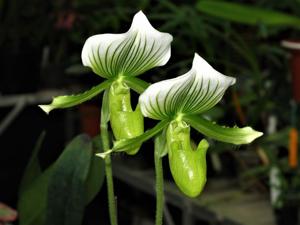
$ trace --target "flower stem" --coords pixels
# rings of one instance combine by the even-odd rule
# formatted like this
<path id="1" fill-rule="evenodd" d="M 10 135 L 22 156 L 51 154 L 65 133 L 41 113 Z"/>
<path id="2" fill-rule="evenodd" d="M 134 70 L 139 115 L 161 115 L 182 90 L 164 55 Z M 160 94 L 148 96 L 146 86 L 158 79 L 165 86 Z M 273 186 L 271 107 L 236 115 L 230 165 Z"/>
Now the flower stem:
<path id="1" fill-rule="evenodd" d="M 155 225 L 162 225 L 163 223 L 163 216 L 164 198 L 164 191 L 163 184 L 164 186 L 162 160 L 160 155 L 160 151 L 159 147 L 160 147 L 159 143 L 158 138 L 155 138 L 154 157 L 155 166 L 156 182 L 155 186 L 156 190 L 156 210 L 155 221 Z"/>
<path id="2" fill-rule="evenodd" d="M 107 185 L 108 197 L 108 201 L 109 211 L 110 221 L 111 225 L 117 225 L 117 217 L 116 208 L 114 191 L 113 178 L 112 172 L 111 159 L 110 155 L 107 155 L 104 160 L 105 160 L 105 168 Z M 100 127 L 101 132 L 101 136 L 103 145 L 104 152 L 108 150 L 109 150 L 109 137 L 108 133 L 107 124 L 106 122 L 102 123 L 102 121 Z"/>

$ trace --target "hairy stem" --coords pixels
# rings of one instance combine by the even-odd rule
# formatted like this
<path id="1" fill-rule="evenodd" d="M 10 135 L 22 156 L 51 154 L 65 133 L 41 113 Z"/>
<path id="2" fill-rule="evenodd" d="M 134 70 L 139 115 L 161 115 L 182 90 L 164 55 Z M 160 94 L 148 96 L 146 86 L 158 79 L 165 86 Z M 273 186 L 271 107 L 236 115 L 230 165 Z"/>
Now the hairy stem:
<path id="1" fill-rule="evenodd" d="M 111 159 L 110 155 L 109 155 L 105 157 L 105 168 L 107 185 L 108 195 L 108 199 L 109 211 L 110 221 L 111 225 L 117 225 L 117 217 L 116 208 L 114 191 L 113 178 L 112 172 Z M 104 152 L 105 151 L 109 150 L 109 138 L 107 124 L 106 122 L 101 123 L 100 128 L 101 132 L 101 136 L 103 145 Z"/>
<path id="2" fill-rule="evenodd" d="M 156 193 L 156 210 L 155 221 L 155 225 L 162 225 L 163 223 L 163 217 L 164 199 L 164 191 L 163 184 L 164 186 L 163 173 L 162 160 L 160 154 L 160 147 L 159 143 L 158 138 L 155 138 L 154 160 L 155 164 L 156 184 L 155 183 Z"/>

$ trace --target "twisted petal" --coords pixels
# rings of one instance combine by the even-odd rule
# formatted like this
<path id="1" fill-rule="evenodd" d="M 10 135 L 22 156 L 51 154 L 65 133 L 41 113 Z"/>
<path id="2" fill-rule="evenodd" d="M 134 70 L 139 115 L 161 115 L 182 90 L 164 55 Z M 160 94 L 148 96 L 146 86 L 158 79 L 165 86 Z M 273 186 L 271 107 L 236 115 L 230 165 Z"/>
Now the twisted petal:
<path id="1" fill-rule="evenodd" d="M 213 68 L 202 58 L 196 53 L 194 57 L 192 69 L 185 74 L 176 78 L 159 82 L 149 86 L 139 99 L 143 115 L 155 119 L 171 118 L 181 113 L 184 114 L 196 114 L 201 113 L 211 108 L 219 102 L 224 94 L 224 93 L 227 88 L 235 83 L 235 78 L 226 76 L 220 73 Z"/>
<path id="2" fill-rule="evenodd" d="M 170 57 L 170 44 L 173 38 L 170 34 L 160 32 L 153 28 L 144 14 L 140 10 L 134 17 L 130 28 L 126 33 L 118 34 L 102 34 L 93 36 L 87 39 L 82 50 L 82 59 L 83 65 L 90 67 L 97 74 L 103 77 L 108 78 L 120 75 L 129 76 L 137 76 L 154 67 L 166 64 Z"/>
<path id="3" fill-rule="evenodd" d="M 183 120 L 189 124 L 195 129 L 206 136 L 220 141 L 237 145 L 244 144 L 248 144 L 250 143 L 259 137 L 263 135 L 263 133 L 255 130 L 250 127 L 245 127 L 241 128 L 237 127 L 231 127 L 233 128 L 221 126 L 217 124 L 202 118 L 200 116 L 194 115 L 186 115 L 188 116 L 184 116 Z"/>

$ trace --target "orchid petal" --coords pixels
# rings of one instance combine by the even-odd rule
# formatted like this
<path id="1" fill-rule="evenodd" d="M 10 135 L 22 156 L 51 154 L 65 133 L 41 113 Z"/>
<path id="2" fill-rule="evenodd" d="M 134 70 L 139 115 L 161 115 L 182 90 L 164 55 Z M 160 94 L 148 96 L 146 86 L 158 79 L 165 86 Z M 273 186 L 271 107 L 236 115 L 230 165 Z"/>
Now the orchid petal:
<path id="1" fill-rule="evenodd" d="M 86 101 L 87 101 L 96 96 L 103 91 L 108 88 L 111 84 L 111 80 L 106 80 L 98 85 L 91 88 L 91 89 L 79 94 L 71 95 L 58 96 L 54 98 L 53 99 L 51 103 L 46 105 L 39 105 L 39 106 L 45 113 L 49 114 L 49 112 L 55 109 L 69 108 L 70 107 L 78 105 Z"/>
<path id="2" fill-rule="evenodd" d="M 118 34 L 102 34 L 93 36 L 87 39 L 82 50 L 82 59 L 83 65 L 90 67 L 95 73 L 105 78 L 109 78 L 119 76 L 137 76 L 150 69 L 157 66 L 161 66 L 166 64 L 170 57 L 170 44 L 173 38 L 170 34 L 157 31 L 149 22 L 146 16 L 140 10 L 134 17 L 130 28 L 126 33 Z"/>
<path id="3" fill-rule="evenodd" d="M 141 110 L 144 116 L 159 120 L 167 118 L 172 118 L 177 115 L 182 114 L 198 114 L 208 110 L 218 103 L 223 96 L 227 88 L 235 83 L 235 78 L 226 76 L 220 73 L 213 68 L 202 58 L 196 53 L 193 62 L 192 69 L 185 74 L 173 79 L 166 80 L 150 85 L 140 97 L 139 99 L 141 107 Z"/>
<path id="4" fill-rule="evenodd" d="M 206 136 L 214 139 L 220 141 L 237 145 L 246 144 L 248 144 L 263 135 L 263 133 L 255 130 L 250 127 L 245 127 L 241 128 L 237 127 L 224 127 L 195 115 L 186 115 L 188 116 L 184 116 L 183 120 L 189 124 L 195 129 Z"/>

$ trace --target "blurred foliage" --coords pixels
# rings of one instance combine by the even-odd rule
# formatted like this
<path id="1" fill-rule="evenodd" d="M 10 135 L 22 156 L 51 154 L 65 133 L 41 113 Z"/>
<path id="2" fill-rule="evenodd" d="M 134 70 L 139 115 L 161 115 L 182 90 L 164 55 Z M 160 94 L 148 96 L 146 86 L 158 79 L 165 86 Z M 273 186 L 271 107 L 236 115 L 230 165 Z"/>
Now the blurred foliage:
<path id="1" fill-rule="evenodd" d="M 19 221 L 21 225 L 44 225 L 59 224 L 63 225 L 72 224 L 72 225 L 81 224 L 85 206 L 93 200 L 101 188 L 104 180 L 104 167 L 103 160 L 97 157 L 94 157 L 95 153 L 101 152 L 102 146 L 100 137 L 92 140 L 86 135 L 79 135 L 70 142 L 57 160 L 44 171 L 40 171 L 38 155 L 45 135 L 44 132 L 39 138 L 30 160 L 25 170 L 23 178 L 20 186 L 18 208 L 19 216 Z"/>

